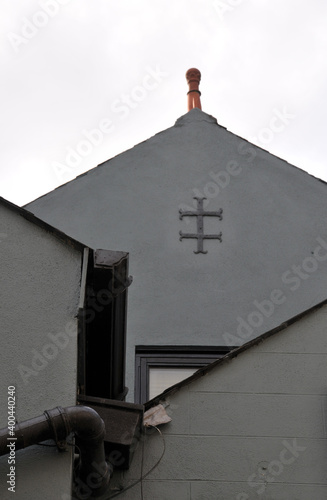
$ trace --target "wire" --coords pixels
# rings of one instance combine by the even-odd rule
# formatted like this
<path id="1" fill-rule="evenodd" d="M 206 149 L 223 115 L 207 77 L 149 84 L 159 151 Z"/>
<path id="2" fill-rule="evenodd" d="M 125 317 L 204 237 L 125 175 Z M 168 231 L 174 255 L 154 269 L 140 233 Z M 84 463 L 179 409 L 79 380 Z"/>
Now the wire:
<path id="1" fill-rule="evenodd" d="M 74 472 L 75 474 L 81 462 L 81 450 L 77 444 L 73 442 L 68 442 L 67 440 L 66 444 L 70 446 L 74 447 L 78 450 L 79 454 L 78 458 L 75 459 L 74 470 Z"/>
<path id="2" fill-rule="evenodd" d="M 39 446 L 50 447 L 57 447 L 57 444 L 49 444 L 43 443 L 37 442 L 39 443 L 34 443 Z M 80 449 L 76 444 L 68 442 L 67 440 L 66 443 L 66 444 L 70 446 L 76 446 L 74 447 L 78 448 L 80 454 Z"/>
<path id="3" fill-rule="evenodd" d="M 143 475 L 144 457 L 144 445 L 145 439 L 143 439 L 142 442 L 141 460 L 141 479 L 140 484 L 141 496 L 141 500 L 144 500 L 143 491 Z"/>
<path id="4" fill-rule="evenodd" d="M 51 445 L 53 444 L 38 443 L 35 444 L 39 446 L 50 447 L 57 447 L 57 445 L 55 444 Z"/>
<path id="5" fill-rule="evenodd" d="M 107 500 L 114 498 L 120 495 L 133 487 L 144 480 L 160 463 L 164 455 L 166 450 L 166 446 L 164 437 L 162 433 L 159 428 L 155 426 L 150 426 L 156 429 L 160 435 L 162 439 L 163 445 L 163 450 L 161 455 L 159 459 L 153 467 L 145 474 L 139 479 L 135 482 L 111 496 L 106 499 Z M 143 456 L 142 457 L 141 473 L 142 475 L 143 460 Z M 143 452 L 142 450 L 142 456 Z"/>
<path id="6" fill-rule="evenodd" d="M 80 449 L 76 443 L 66 441 L 66 444 L 69 446 L 74 447 L 78 450 L 79 454 L 79 455 L 78 459 L 75 460 L 74 471 L 75 474 L 76 472 L 76 471 L 80 464 L 81 460 L 80 458 L 81 454 L 81 450 Z M 51 447 L 58 447 L 56 446 L 58 445 L 54 444 L 36 443 L 38 446 Z"/>

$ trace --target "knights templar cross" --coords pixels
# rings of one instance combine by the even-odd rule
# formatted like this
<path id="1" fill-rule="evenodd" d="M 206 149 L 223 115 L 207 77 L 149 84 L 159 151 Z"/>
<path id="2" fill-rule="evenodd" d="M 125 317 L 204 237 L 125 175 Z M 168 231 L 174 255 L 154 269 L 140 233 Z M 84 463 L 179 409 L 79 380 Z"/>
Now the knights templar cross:
<path id="1" fill-rule="evenodd" d="M 196 254 L 201 253 L 205 254 L 208 252 L 203 250 L 203 239 L 216 239 L 222 242 L 222 233 L 216 234 L 204 234 L 204 222 L 203 218 L 206 216 L 215 216 L 222 220 L 222 215 L 223 211 L 221 208 L 217 211 L 204 211 L 203 202 L 206 198 L 200 198 L 194 197 L 197 201 L 197 207 L 196 211 L 189 211 L 179 210 L 180 216 L 178 217 L 182 220 L 186 216 L 197 216 L 197 233 L 184 233 L 181 231 L 179 231 L 180 237 L 180 242 L 184 238 L 193 238 L 197 239 L 197 250 L 193 252 Z"/>

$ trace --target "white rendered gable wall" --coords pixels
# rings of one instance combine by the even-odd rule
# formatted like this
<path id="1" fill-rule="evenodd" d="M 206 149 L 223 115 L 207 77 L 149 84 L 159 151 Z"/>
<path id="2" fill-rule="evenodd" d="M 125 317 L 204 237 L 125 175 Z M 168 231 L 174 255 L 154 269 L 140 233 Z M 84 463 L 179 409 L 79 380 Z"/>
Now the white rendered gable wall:
<path id="1" fill-rule="evenodd" d="M 91 247 L 126 251 L 130 253 L 130 273 L 135 278 L 129 290 L 127 345 L 127 384 L 129 388 L 128 399 L 133 401 L 135 345 L 238 345 L 276 326 L 325 299 L 327 280 L 327 235 L 326 216 L 327 209 L 326 184 L 236 136 L 217 124 L 215 119 L 196 108 L 177 121 L 176 125 L 31 203 L 27 208 L 41 218 Z M 194 253 L 198 247 L 198 240 L 179 236 L 197 232 L 197 217 L 180 217 L 180 210 L 196 211 L 198 202 L 193 197 L 208 198 L 202 202 L 205 210 L 217 212 L 222 208 L 222 220 L 217 216 L 204 217 L 204 234 L 221 235 L 221 239 L 204 239 L 203 248 L 207 253 Z"/>

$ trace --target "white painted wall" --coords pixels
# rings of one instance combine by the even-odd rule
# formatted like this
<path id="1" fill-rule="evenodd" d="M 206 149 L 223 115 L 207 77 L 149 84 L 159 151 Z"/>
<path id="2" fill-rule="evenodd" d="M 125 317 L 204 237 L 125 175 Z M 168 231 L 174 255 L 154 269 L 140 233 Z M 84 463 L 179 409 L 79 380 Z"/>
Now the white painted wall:
<path id="1" fill-rule="evenodd" d="M 143 482 L 143 498 L 140 483 L 120 496 L 121 500 L 151 500 L 155 498 L 162 500 L 216 500 L 220 499 L 237 500 L 325 500 L 327 496 L 327 452 L 326 448 L 327 384 L 327 338 L 326 333 L 327 305 L 320 309 L 307 315 L 297 322 L 239 355 L 229 362 L 213 368 L 210 372 L 162 400 L 173 422 L 160 427 L 164 436 L 166 451 L 159 465 Z M 163 442 L 158 433 L 152 429 L 144 444 L 143 474 L 147 473 L 157 462 L 162 452 Z M 139 445 L 130 471 L 121 476 L 117 474 L 110 487 L 124 488 L 141 478 L 142 446 Z"/>
<path id="2" fill-rule="evenodd" d="M 7 387 L 13 385 L 16 389 L 16 417 L 19 422 L 41 415 L 45 410 L 60 406 L 64 407 L 76 404 L 77 324 L 75 317 L 79 300 L 82 257 L 81 251 L 63 242 L 43 229 L 25 219 L 15 212 L 0 203 L 0 248 L 1 254 L 0 265 L 1 287 L 0 293 L 1 315 L 1 352 L 0 375 L 1 384 L 0 427 L 7 427 Z M 16 452 L 16 494 L 8 492 L 6 483 L 8 470 L 7 456 L 0 457 L 0 499 L 51 499 L 56 500 L 61 499 L 63 494 L 69 494 L 71 487 L 71 452 L 59 454 L 56 449 L 36 446 Z"/>
<path id="3" fill-rule="evenodd" d="M 238 345 L 276 326 L 324 299 L 327 285 L 327 191 L 326 184 L 234 135 L 216 123 L 215 119 L 195 108 L 178 120 L 175 126 L 159 134 L 28 205 L 28 209 L 51 224 L 93 248 L 109 248 L 130 252 L 130 273 L 135 277 L 129 292 L 127 366 L 128 399 L 133 401 L 135 345 Z M 179 208 L 192 207 L 195 195 L 207 197 L 209 203 L 206 209 L 213 211 L 223 208 L 223 220 L 205 217 L 205 232 L 211 234 L 222 232 L 222 242 L 212 240 L 203 242 L 206 254 L 194 254 L 196 240 L 179 240 L 179 231 L 191 233 L 197 228 L 194 218 L 179 220 Z"/>

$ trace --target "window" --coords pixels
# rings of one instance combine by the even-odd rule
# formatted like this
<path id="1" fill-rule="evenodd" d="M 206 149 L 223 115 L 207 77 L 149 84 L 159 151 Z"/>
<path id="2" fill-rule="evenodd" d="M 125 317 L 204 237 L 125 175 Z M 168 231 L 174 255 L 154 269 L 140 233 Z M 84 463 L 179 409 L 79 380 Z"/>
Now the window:
<path id="1" fill-rule="evenodd" d="M 135 402 L 143 404 L 159 394 L 169 387 L 181 381 L 190 376 L 200 368 L 214 361 L 223 356 L 232 349 L 232 347 L 192 346 L 136 346 L 136 357 L 135 396 Z"/>
<path id="2" fill-rule="evenodd" d="M 87 269 L 84 276 L 86 292 L 83 298 L 79 312 L 78 365 L 78 395 L 108 399 L 124 400 L 127 390 L 125 386 L 125 352 L 127 287 L 131 284 L 131 279 L 128 275 L 128 254 L 123 252 L 117 252 L 102 250 L 93 251 L 89 248 Z"/>

